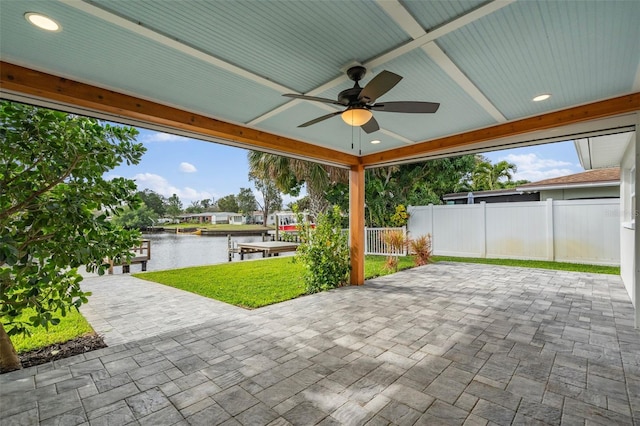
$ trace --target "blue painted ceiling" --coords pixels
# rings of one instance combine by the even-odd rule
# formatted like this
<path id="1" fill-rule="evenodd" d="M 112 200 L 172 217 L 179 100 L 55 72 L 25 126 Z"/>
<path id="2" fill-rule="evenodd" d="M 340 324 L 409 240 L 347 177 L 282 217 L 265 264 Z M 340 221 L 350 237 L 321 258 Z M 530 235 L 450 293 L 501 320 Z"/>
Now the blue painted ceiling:
<path id="1" fill-rule="evenodd" d="M 640 1 L 436 1 L 382 0 L 270 1 L 205 1 L 24 0 L 2 2 L 0 9 L 0 53 L 2 60 L 214 117 L 354 154 L 369 154 L 515 119 L 640 91 Z M 385 68 L 405 78 L 379 101 L 418 100 L 441 102 L 441 109 L 434 115 L 375 113 L 382 130 L 368 135 L 345 124 L 337 117 L 303 129 L 296 125 L 333 111 L 335 107 L 304 101 L 293 101 L 280 96 L 284 93 L 304 93 L 331 98 L 352 85 L 343 72 L 354 61 L 369 67 L 364 84 Z M 25 12 L 41 12 L 60 22 L 63 31 L 48 33 L 31 26 L 24 18 Z M 540 93 L 552 93 L 549 101 L 534 103 L 531 99 Z M 371 145 L 373 138 L 383 143 Z"/>

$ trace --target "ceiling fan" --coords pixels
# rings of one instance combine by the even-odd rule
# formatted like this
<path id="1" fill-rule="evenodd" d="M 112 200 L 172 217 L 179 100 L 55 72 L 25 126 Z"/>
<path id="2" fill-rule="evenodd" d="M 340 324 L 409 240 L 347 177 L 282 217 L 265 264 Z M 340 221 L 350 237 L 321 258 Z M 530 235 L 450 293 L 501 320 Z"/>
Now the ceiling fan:
<path id="1" fill-rule="evenodd" d="M 385 70 L 378 74 L 362 89 L 358 83 L 366 73 L 366 68 L 359 66 L 355 66 L 348 69 L 347 74 L 349 78 L 355 82 L 354 86 L 339 93 L 337 101 L 332 99 L 294 94 L 282 94 L 287 97 L 320 102 L 347 107 L 345 110 L 327 114 L 304 123 L 297 127 L 307 127 L 325 120 L 337 115 L 341 115 L 343 120 L 351 126 L 360 126 L 367 134 L 379 130 L 379 126 L 371 111 L 410 113 L 435 113 L 441 104 L 432 102 L 404 101 L 375 103 L 376 99 L 383 95 L 395 86 L 403 77 Z"/>

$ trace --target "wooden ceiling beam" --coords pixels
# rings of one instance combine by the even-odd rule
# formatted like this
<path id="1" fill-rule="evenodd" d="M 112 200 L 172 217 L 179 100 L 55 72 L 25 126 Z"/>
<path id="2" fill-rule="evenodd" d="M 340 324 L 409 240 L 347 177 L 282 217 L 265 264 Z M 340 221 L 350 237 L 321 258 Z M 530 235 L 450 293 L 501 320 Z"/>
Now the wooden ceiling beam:
<path id="1" fill-rule="evenodd" d="M 389 163 L 398 162 L 429 156 L 441 152 L 455 152 L 458 147 L 460 151 L 469 149 L 472 145 L 492 140 L 544 130 L 624 114 L 640 110 L 640 92 L 561 110 L 532 117 L 517 120 L 459 134 L 421 142 L 412 145 L 368 155 L 361 157 L 363 166 L 373 167 Z"/>
<path id="2" fill-rule="evenodd" d="M 247 149 L 263 150 L 327 163 L 349 166 L 360 164 L 357 156 L 250 128 L 214 119 L 209 117 L 75 81 L 5 62 L 0 62 L 0 88 L 5 91 L 32 96 L 109 115 L 167 127 L 235 143 Z"/>

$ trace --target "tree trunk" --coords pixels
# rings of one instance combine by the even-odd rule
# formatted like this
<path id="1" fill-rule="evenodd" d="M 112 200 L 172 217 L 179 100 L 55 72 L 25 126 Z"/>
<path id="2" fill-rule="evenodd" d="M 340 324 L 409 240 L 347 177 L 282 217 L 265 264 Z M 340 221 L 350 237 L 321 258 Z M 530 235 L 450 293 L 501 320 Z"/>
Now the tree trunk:
<path id="1" fill-rule="evenodd" d="M 21 364 L 14 347 L 5 330 L 2 323 L 0 321 L 0 372 L 7 372 L 20 369 L 22 368 Z"/>

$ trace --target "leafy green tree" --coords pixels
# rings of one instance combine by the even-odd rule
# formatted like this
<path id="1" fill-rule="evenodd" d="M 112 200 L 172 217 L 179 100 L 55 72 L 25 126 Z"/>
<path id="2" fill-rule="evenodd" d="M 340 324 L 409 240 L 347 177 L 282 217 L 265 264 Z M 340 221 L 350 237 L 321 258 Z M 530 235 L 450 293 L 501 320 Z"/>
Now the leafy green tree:
<path id="1" fill-rule="evenodd" d="M 210 211 L 210 209 L 212 209 L 215 204 L 215 200 L 213 198 L 211 199 L 204 199 L 199 201 L 201 208 L 202 206 L 203 211 Z"/>
<path id="2" fill-rule="evenodd" d="M 365 178 L 365 199 L 366 203 L 365 214 L 367 226 L 378 227 L 393 226 L 392 217 L 398 205 L 413 205 L 440 204 L 442 195 L 451 192 L 456 192 L 463 189 L 473 170 L 475 162 L 474 156 L 470 155 L 457 157 L 431 160 L 425 162 L 384 167 L 367 170 Z"/>
<path id="3" fill-rule="evenodd" d="M 202 207 L 201 203 L 198 199 L 197 201 L 192 201 L 190 206 L 185 209 L 185 213 L 200 213 L 204 212 L 204 208 Z"/>
<path id="4" fill-rule="evenodd" d="M 119 213 L 126 207 L 137 207 L 136 182 L 123 178 L 105 179 L 104 174 L 122 163 L 138 164 L 144 151 L 142 144 L 134 143 L 137 132 L 134 128 L 109 125 L 96 120 L 11 102 L 1 102 L 0 107 L 0 367 L 4 371 L 21 367 L 9 336 L 29 333 L 28 326 L 48 327 L 60 321 L 52 316 L 58 312 L 62 315 L 86 302 L 89 294 L 82 291 L 79 284 L 82 279 L 76 268 L 85 264 L 89 270 L 104 273 L 103 259 L 108 256 L 118 262 L 129 256 L 129 250 L 140 243 L 140 232 L 125 230 L 108 221 L 106 217 Z M 26 323 L 18 319 L 26 308 L 34 312 Z"/>
<path id="5" fill-rule="evenodd" d="M 135 209 L 127 208 L 112 218 L 113 223 L 124 228 L 131 229 L 139 229 L 153 226 L 157 222 L 158 217 L 154 210 L 143 204 Z"/>
<path id="6" fill-rule="evenodd" d="M 504 160 L 497 163 L 493 164 L 485 158 L 482 158 L 476 165 L 473 172 L 473 189 L 477 191 L 482 190 L 494 190 L 509 187 L 512 182 L 513 175 L 517 170 L 516 165 Z"/>
<path id="7" fill-rule="evenodd" d="M 166 212 L 173 220 L 177 219 L 183 212 L 183 207 L 182 203 L 177 195 L 173 194 L 167 201 L 167 205 Z"/>
<path id="8" fill-rule="evenodd" d="M 235 194 L 229 194 L 231 195 L 224 196 L 218 199 L 217 204 L 218 209 L 223 212 L 238 212 L 240 209 Z"/>
<path id="9" fill-rule="evenodd" d="M 143 191 L 139 191 L 138 195 L 147 207 L 154 211 L 158 217 L 164 217 L 166 213 L 167 202 L 166 198 L 150 189 L 144 189 Z"/>
<path id="10" fill-rule="evenodd" d="M 236 198 L 238 205 L 238 211 L 243 213 L 245 217 L 250 217 L 257 208 L 257 202 L 253 193 L 250 188 L 240 188 L 240 191 Z"/>
<path id="11" fill-rule="evenodd" d="M 263 213 L 263 224 L 267 225 L 267 220 L 270 212 L 276 211 L 282 209 L 282 198 L 278 189 L 274 182 L 270 180 L 257 177 L 250 174 L 249 179 L 253 182 L 255 187 L 261 194 L 264 201 L 260 204 L 256 199 L 257 206 Z"/>

